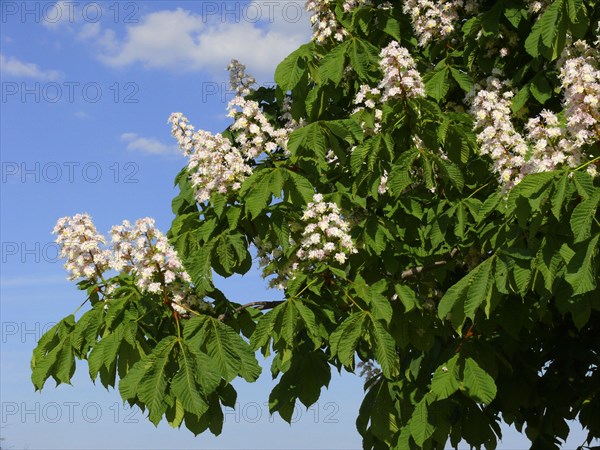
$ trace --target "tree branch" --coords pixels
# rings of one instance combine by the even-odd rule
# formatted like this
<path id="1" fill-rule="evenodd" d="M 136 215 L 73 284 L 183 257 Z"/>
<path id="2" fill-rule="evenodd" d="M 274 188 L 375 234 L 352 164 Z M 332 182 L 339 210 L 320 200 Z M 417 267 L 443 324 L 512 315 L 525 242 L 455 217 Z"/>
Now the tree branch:
<path id="1" fill-rule="evenodd" d="M 428 265 L 410 268 L 402 272 L 400 278 L 403 280 L 416 276 L 421 273 L 431 270 L 435 269 L 446 264 L 450 261 L 456 256 L 458 252 L 458 248 L 453 248 L 448 255 L 443 259 L 434 262 Z"/>
<path id="2" fill-rule="evenodd" d="M 453 248 L 445 258 L 424 266 L 415 267 L 406 270 L 401 273 L 401 279 L 406 279 L 417 276 L 419 274 L 437 268 L 446 264 L 456 256 L 458 252 L 458 248 Z M 275 301 L 256 301 L 250 302 L 218 316 L 218 319 L 222 321 L 228 317 L 236 314 L 245 309 L 252 307 L 259 310 L 272 309 L 286 301 L 284 300 L 279 300 Z"/>
<path id="3" fill-rule="evenodd" d="M 276 301 L 256 301 L 245 304 L 238 307 L 231 311 L 222 314 L 217 318 L 222 321 L 229 316 L 234 315 L 247 308 L 253 307 L 259 310 L 268 309 L 272 309 L 286 301 L 284 300 L 280 300 Z"/>

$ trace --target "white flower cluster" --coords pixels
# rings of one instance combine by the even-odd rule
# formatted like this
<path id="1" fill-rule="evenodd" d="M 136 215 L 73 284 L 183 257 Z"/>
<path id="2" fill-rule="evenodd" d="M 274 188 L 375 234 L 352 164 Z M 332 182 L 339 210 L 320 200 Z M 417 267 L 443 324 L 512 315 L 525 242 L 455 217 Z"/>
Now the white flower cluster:
<path id="1" fill-rule="evenodd" d="M 106 245 L 106 239 L 97 232 L 89 214 L 78 214 L 72 217 L 65 217 L 58 220 L 53 232 L 58 234 L 57 243 L 61 244 L 61 257 L 68 258 L 65 267 L 69 272 L 72 280 L 83 277 L 96 281 L 103 279 L 103 274 L 110 269 L 134 275 L 136 284 L 142 292 L 164 293 L 166 302 L 170 302 L 173 309 L 184 315 L 188 312 L 182 305 L 190 306 L 200 301 L 190 288 L 191 278 L 185 270 L 176 252 L 169 244 L 166 237 L 155 226 L 154 219 L 148 218 L 139 219 L 133 227 L 129 221 L 123 221 L 122 225 L 113 226 L 110 231 L 112 242 L 110 248 L 102 250 L 101 245 Z M 106 287 L 105 295 L 109 294 L 116 287 L 112 284 Z"/>
<path id="2" fill-rule="evenodd" d="M 265 278 L 275 275 L 275 277 L 269 280 L 269 287 L 283 290 L 287 286 L 287 282 L 294 277 L 294 273 L 298 270 L 300 265 L 296 257 L 292 257 L 290 261 L 286 261 L 283 257 L 281 246 L 275 247 L 268 241 L 263 241 L 259 238 L 255 238 L 254 243 L 257 249 L 257 255 L 259 259 L 259 264 L 262 269 L 262 276 Z M 289 241 L 293 246 L 293 239 Z"/>
<path id="3" fill-rule="evenodd" d="M 381 124 L 383 113 L 381 107 L 381 90 L 378 88 L 373 88 L 367 85 L 361 85 L 354 99 L 354 103 L 358 107 L 352 112 L 355 113 L 366 109 L 370 110 L 374 110 L 374 115 L 373 134 L 378 133 L 381 129 Z M 368 132 L 368 128 L 363 121 L 361 124 L 363 131 Z"/>
<path id="4" fill-rule="evenodd" d="M 527 3 L 529 13 L 533 15 L 538 15 L 544 12 L 548 6 L 551 2 L 551 0 L 544 0 L 540 1 L 536 0 L 526 0 L 526 5 Z"/>
<path id="5" fill-rule="evenodd" d="M 170 245 L 165 235 L 156 228 L 154 218 L 144 218 L 136 221 L 135 226 L 126 220 L 120 225 L 113 226 L 110 231 L 112 238 L 114 253 L 111 262 L 111 268 L 117 271 L 123 271 L 127 273 L 133 273 L 136 277 L 136 284 L 144 292 L 158 293 L 162 291 L 163 286 L 167 286 L 178 280 L 190 283 L 191 279 L 185 270 L 176 252 Z"/>
<path id="6" fill-rule="evenodd" d="M 596 142 L 600 140 L 600 50 L 590 47 L 585 41 L 579 40 L 566 47 L 559 62 L 561 86 L 564 92 L 564 105 L 568 131 L 575 139 L 574 145 L 579 146 Z"/>
<path id="7" fill-rule="evenodd" d="M 480 131 L 477 136 L 481 154 L 490 156 L 494 164 L 494 171 L 500 175 L 501 181 L 508 190 L 526 174 L 523 170 L 529 149 L 524 139 L 515 129 L 510 119 L 511 109 L 511 100 L 514 95 L 512 91 L 507 89 L 507 84 L 494 77 L 489 77 L 486 81 L 486 89 L 480 89 L 472 101 L 471 112 L 475 118 L 474 128 Z"/>
<path id="8" fill-rule="evenodd" d="M 374 119 L 373 130 L 368 130 L 366 123 L 361 123 L 362 131 L 376 133 L 380 131 L 383 113 L 380 105 L 389 99 L 404 98 L 425 97 L 425 92 L 423 82 L 413 59 L 406 48 L 400 46 L 398 42 L 393 41 L 381 51 L 379 65 L 384 76 L 376 88 L 365 85 L 361 85 L 353 101 L 356 106 L 354 113 L 364 110 L 374 111 Z"/>
<path id="9" fill-rule="evenodd" d="M 568 137 L 565 128 L 561 126 L 558 119 L 554 113 L 544 109 L 539 116 L 529 119 L 525 126 L 527 133 L 527 140 L 532 143 L 531 154 L 529 158 L 530 165 L 535 165 L 532 169 L 538 172 L 555 170 L 559 165 L 566 164 L 572 168 L 580 164 L 582 160 L 582 156 L 579 150 L 579 146 L 575 145 Z"/>
<path id="10" fill-rule="evenodd" d="M 286 152 L 288 139 L 291 132 L 298 126 L 293 123 L 289 110 L 284 112 L 288 122 L 287 126 L 277 129 L 272 126 L 261 110 L 258 102 L 244 99 L 243 97 L 239 96 L 231 100 L 228 107 L 229 112 L 228 116 L 234 118 L 234 122 L 231 129 L 239 132 L 234 138 L 239 147 L 240 154 L 247 159 L 253 159 L 258 157 L 262 153 L 272 154 L 279 146 Z"/>
<path id="11" fill-rule="evenodd" d="M 297 256 L 300 261 L 317 262 L 332 258 L 341 264 L 345 262 L 349 254 L 357 252 L 349 233 L 350 224 L 341 217 L 339 208 L 335 203 L 324 202 L 322 194 L 315 194 L 312 202 L 309 202 L 302 216 L 304 227 L 302 234 L 301 248 L 297 251 Z"/>
<path id="12" fill-rule="evenodd" d="M 478 2 L 474 0 L 442 0 L 438 1 L 426 0 L 405 0 L 403 7 L 403 12 L 410 16 L 413 28 L 418 38 L 420 46 L 424 46 L 433 40 L 438 39 L 444 39 L 454 32 L 456 24 L 460 22 L 460 12 L 464 11 L 468 13 L 474 12 L 477 8 Z"/>
<path id="13" fill-rule="evenodd" d="M 310 20 L 313 27 L 313 40 L 319 43 L 323 43 L 330 37 L 339 42 L 342 42 L 348 33 L 337 20 L 335 14 L 332 10 L 336 2 L 333 0 L 308 0 L 306 3 L 306 9 L 311 15 Z M 352 6 L 349 1 L 348 6 L 352 8 L 358 2 L 352 1 Z"/>
<path id="14" fill-rule="evenodd" d="M 199 301 L 189 286 L 191 280 L 176 252 L 170 245 L 165 235 L 156 228 L 154 218 L 144 218 L 136 221 L 134 227 L 127 219 L 120 225 L 113 226 L 110 231 L 114 252 L 111 261 L 111 268 L 120 272 L 131 273 L 136 278 L 136 284 L 142 292 L 163 293 L 169 300 L 174 310 L 181 314 L 186 314 L 187 310 L 182 305 L 192 306 Z"/>
<path id="15" fill-rule="evenodd" d="M 219 133 L 215 134 L 201 130 L 196 131 L 187 118 L 181 113 L 172 113 L 168 121 L 172 126 L 172 134 L 177 140 L 185 156 L 190 156 L 187 168 L 195 193 L 195 198 L 200 204 L 206 201 L 215 193 L 225 194 L 239 190 L 243 181 L 252 174 L 252 160 L 264 153 L 270 154 L 280 147 L 286 156 L 289 134 L 303 124 L 295 121 L 290 114 L 290 98 L 285 98 L 281 120 L 285 121 L 283 128 L 275 128 L 263 113 L 258 102 L 245 99 L 243 95 L 247 94 L 254 79 L 245 73 L 245 66 L 234 60 L 229 67 L 232 88 L 239 94 L 228 103 L 228 116 L 235 120 L 230 129 L 236 133 L 233 142 Z"/>
<path id="16" fill-rule="evenodd" d="M 100 247 L 106 243 L 105 237 L 98 233 L 89 215 L 85 214 L 77 214 L 72 217 L 63 217 L 58 220 L 52 234 L 57 234 L 56 242 L 61 246 L 59 257 L 66 258 L 65 268 L 69 273 L 69 279 L 74 280 L 80 278 L 86 278 L 94 280 L 100 279 L 103 273 L 108 269 L 111 256 L 111 252 Z"/>
<path id="17" fill-rule="evenodd" d="M 573 95 L 567 90 L 565 94 L 565 105 L 568 119 L 566 128 L 561 125 L 556 115 L 550 111 L 543 110 L 538 117 L 530 119 L 525 125 L 526 137 L 522 136 L 514 127 L 511 121 L 511 101 L 513 94 L 507 82 L 503 82 L 494 77 L 489 77 L 486 82 L 486 87 L 477 91 L 472 101 L 471 112 L 475 118 L 474 128 L 479 131 L 477 138 L 480 145 L 480 153 L 489 155 L 493 162 L 495 172 L 499 174 L 500 180 L 506 190 L 512 188 L 527 174 L 554 170 L 563 165 L 576 168 L 583 161 L 584 156 L 581 152 L 582 145 L 592 140 L 597 141 L 599 137 L 590 126 L 592 119 L 585 115 L 591 108 L 581 113 L 581 109 L 589 107 L 589 101 L 585 103 L 585 96 L 580 96 L 589 86 L 579 88 L 579 99 L 570 104 Z M 580 113 L 585 119 L 580 120 L 587 126 L 579 128 L 580 121 L 573 121 L 568 107 L 573 105 L 572 114 Z M 597 175 L 595 165 L 590 165 L 587 171 L 593 176 Z M 574 105 L 578 100 L 582 101 L 578 106 Z"/>
<path id="18" fill-rule="evenodd" d="M 192 185 L 195 189 L 195 198 L 200 204 L 206 201 L 216 192 L 224 194 L 228 192 L 239 190 L 243 181 L 252 173 L 252 169 L 247 163 L 246 159 L 239 149 L 234 146 L 229 139 L 219 133 L 215 134 L 202 130 L 194 131 L 187 118 L 180 113 L 172 113 L 168 121 L 172 124 L 172 134 L 178 140 L 180 148 L 184 149 L 184 154 L 189 157 L 187 168 Z"/>
<path id="19" fill-rule="evenodd" d="M 378 87 L 382 90 L 382 101 L 384 102 L 391 98 L 398 98 L 405 97 L 409 98 L 425 96 L 424 86 L 420 75 L 416 68 L 415 62 L 406 48 L 400 46 L 398 42 L 392 41 L 389 45 L 381 50 L 379 64 L 384 76 Z"/>
<path id="20" fill-rule="evenodd" d="M 226 69 L 229 71 L 230 79 L 230 86 L 235 92 L 237 96 L 241 96 L 248 95 L 251 91 L 251 87 L 256 81 L 253 77 L 246 72 L 246 66 L 242 64 L 234 58 Z"/>
<path id="21" fill-rule="evenodd" d="M 358 252 L 349 234 L 350 225 L 342 218 L 340 209 L 336 204 L 324 202 L 322 194 L 315 194 L 312 202 L 308 203 L 300 223 L 290 223 L 291 235 L 289 239 L 290 246 L 295 246 L 297 241 L 301 243 L 299 250 L 290 257 L 286 257 L 283 252 L 281 246 L 275 246 L 270 242 L 257 238 L 253 241 L 256 247 L 259 264 L 263 269 L 262 274 L 263 278 L 274 277 L 269 279 L 269 287 L 283 290 L 299 270 L 305 271 L 312 269 L 314 263 L 321 261 L 336 261 L 341 264 L 345 262 L 349 254 Z"/>
<path id="22" fill-rule="evenodd" d="M 380 179 L 380 183 L 378 187 L 378 192 L 381 196 L 382 195 L 389 191 L 388 190 L 388 175 L 389 177 L 388 171 L 384 169 L 384 172 Z"/>

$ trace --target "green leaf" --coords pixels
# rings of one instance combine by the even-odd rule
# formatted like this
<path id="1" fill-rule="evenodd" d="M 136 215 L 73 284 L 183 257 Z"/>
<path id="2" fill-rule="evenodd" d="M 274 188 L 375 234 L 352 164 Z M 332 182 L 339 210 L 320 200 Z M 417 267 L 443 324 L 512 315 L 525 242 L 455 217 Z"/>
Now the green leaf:
<path id="1" fill-rule="evenodd" d="M 349 47 L 347 53 L 350 59 L 350 64 L 362 80 L 371 80 L 372 78 L 369 73 L 371 69 L 377 67 L 379 60 L 379 49 L 369 42 L 365 40 L 356 37 L 349 40 Z"/>
<path id="2" fill-rule="evenodd" d="M 543 104 L 553 96 L 553 90 L 547 79 L 542 72 L 539 72 L 531 81 L 529 85 L 530 87 L 530 91 L 535 98 L 539 103 Z M 513 102 L 514 105 L 514 99 Z"/>
<path id="3" fill-rule="evenodd" d="M 340 83 L 342 79 L 344 71 L 346 58 L 346 54 L 349 44 L 349 40 L 335 47 L 325 55 L 319 68 L 319 73 L 323 81 L 331 80 L 336 86 Z"/>
<path id="4" fill-rule="evenodd" d="M 598 205 L 600 202 L 600 189 L 597 189 L 592 196 L 578 204 L 573 210 L 570 221 L 571 229 L 575 238 L 574 242 L 577 243 L 585 240 L 590 237 L 592 224 L 597 212 Z"/>
<path id="5" fill-rule="evenodd" d="M 419 302 L 413 289 L 406 285 L 395 284 L 395 290 L 398 297 L 404 306 L 405 312 L 409 312 L 417 306 L 418 306 Z"/>
<path id="6" fill-rule="evenodd" d="M 437 71 L 433 72 L 431 76 L 424 77 L 425 83 L 425 89 L 427 94 L 432 97 L 439 102 L 443 98 L 444 98 L 448 91 L 450 86 L 448 76 L 449 78 L 449 72 L 448 67 L 444 67 Z"/>
<path id="7" fill-rule="evenodd" d="M 535 58 L 537 58 L 540 54 L 541 35 L 542 32 L 541 27 L 541 21 L 537 20 L 532 29 L 525 42 L 524 46 L 526 50 L 529 54 Z"/>
<path id="8" fill-rule="evenodd" d="M 183 335 L 190 343 L 199 346 L 200 350 L 209 356 L 216 371 L 228 382 L 240 375 L 249 382 L 256 380 L 262 371 L 248 343 L 242 339 L 236 331 L 216 318 L 205 316 L 196 316 L 185 322 Z"/>
<path id="9" fill-rule="evenodd" d="M 400 358 L 396 350 L 394 339 L 379 321 L 378 321 L 371 317 L 371 339 L 375 348 L 375 356 L 377 361 L 380 365 L 385 378 L 392 379 L 399 374 L 400 365 L 399 364 Z"/>
<path id="10" fill-rule="evenodd" d="M 327 150 L 327 142 L 326 135 L 319 122 L 313 122 L 292 132 L 289 138 L 288 145 L 288 149 L 292 154 L 294 156 L 304 149 L 310 152 L 316 152 L 320 154 L 324 157 Z"/>
<path id="11" fill-rule="evenodd" d="M 565 279 L 571 286 L 575 295 L 583 294 L 594 290 L 597 286 L 597 269 L 594 265 L 594 260 L 598 252 L 598 242 L 600 234 L 597 234 L 588 242 L 587 246 L 583 247 L 584 243 L 580 244 L 580 248 L 570 260 L 568 263 Z"/>
<path id="12" fill-rule="evenodd" d="M 560 221 L 561 216 L 561 212 L 565 205 L 565 201 L 566 197 L 567 187 L 569 179 L 569 171 L 564 171 L 563 174 L 555 185 L 555 188 L 551 198 L 551 209 L 554 216 Z"/>
<path id="13" fill-rule="evenodd" d="M 199 372 L 207 369 L 198 365 L 196 356 L 188 346 L 187 342 L 182 340 L 178 340 L 181 349 L 178 360 L 179 370 L 172 380 L 171 385 L 171 390 L 181 402 L 184 409 L 195 414 L 195 415 L 200 416 L 208 410 L 208 405 L 204 398 L 196 377 Z M 217 381 L 215 388 L 219 385 Z"/>
<path id="14" fill-rule="evenodd" d="M 404 190 L 412 183 L 410 172 L 410 168 L 420 153 L 414 149 L 405 152 L 401 154 L 397 161 L 392 167 L 392 169 L 388 178 L 388 185 L 396 197 L 400 196 Z"/>
<path id="15" fill-rule="evenodd" d="M 460 377 L 459 372 L 459 354 L 455 354 L 451 359 L 441 365 L 436 369 L 431 382 L 431 392 L 436 395 L 436 400 L 442 400 L 449 397 L 460 388 L 459 379 Z"/>
<path id="16" fill-rule="evenodd" d="M 311 201 L 314 195 L 315 191 L 308 179 L 301 175 L 292 171 L 286 169 L 284 173 L 285 177 L 284 189 L 286 192 L 286 198 L 289 197 L 293 204 L 303 203 L 306 204 Z"/>
<path id="17" fill-rule="evenodd" d="M 426 440 L 432 436 L 436 428 L 429 422 L 429 416 L 427 407 L 428 403 L 428 397 L 426 396 L 416 405 L 408 424 L 412 436 L 416 444 L 420 447 L 422 447 Z"/>
<path id="18" fill-rule="evenodd" d="M 310 56 L 312 46 L 309 44 L 305 44 L 289 55 L 277 66 L 275 73 L 275 81 L 284 92 L 294 89 L 298 84 L 304 75 L 307 69 L 305 58 Z"/>
<path id="19" fill-rule="evenodd" d="M 332 355 L 337 355 L 341 363 L 348 367 L 352 368 L 354 363 L 354 353 L 363 332 L 363 326 L 366 316 L 366 312 L 352 313 L 330 336 L 330 344 Z"/>
<path id="20" fill-rule="evenodd" d="M 541 31 L 542 41 L 546 47 L 551 47 L 557 32 L 558 31 L 557 24 L 560 18 L 563 0 L 554 0 L 552 4 L 545 10 L 539 20 Z"/>
<path id="21" fill-rule="evenodd" d="M 245 206 L 251 217 L 257 217 L 268 205 L 272 192 L 270 184 L 272 170 L 268 169 L 255 172 L 243 182 L 240 192 L 240 196 L 244 199 Z"/>
<path id="22" fill-rule="evenodd" d="M 465 72 L 463 72 L 453 67 L 450 68 L 453 77 L 455 81 L 456 81 L 463 91 L 468 92 L 472 90 L 474 84 L 472 78 Z"/>
<path id="23" fill-rule="evenodd" d="M 486 404 L 491 403 L 496 396 L 497 390 L 494 380 L 486 371 L 484 371 L 474 359 L 467 357 L 464 364 L 463 381 L 467 395 L 476 401 Z"/>
<path id="24" fill-rule="evenodd" d="M 577 23 L 578 21 L 578 16 L 581 9 L 583 5 L 583 0 L 567 0 L 567 10 L 569 18 L 572 23 Z"/>
<path id="25" fill-rule="evenodd" d="M 496 258 L 492 257 L 486 260 L 473 271 L 473 278 L 467 291 L 467 295 L 465 300 L 464 309 L 465 315 L 473 320 L 477 310 L 482 304 L 489 302 L 492 292 L 493 285 L 492 266 L 493 260 Z"/>
<path id="26" fill-rule="evenodd" d="M 171 354 L 174 346 L 177 342 L 177 338 L 173 336 L 168 336 L 159 342 L 153 352 L 154 356 L 152 362 L 143 376 L 141 377 L 137 391 L 138 397 L 147 407 L 149 411 L 149 418 L 152 423 L 156 425 L 159 423 L 166 409 L 166 405 L 164 401 L 168 383 L 168 379 L 167 366 L 171 358 Z"/>
<path id="27" fill-rule="evenodd" d="M 511 108 L 512 112 L 515 114 L 523 108 L 526 104 L 529 98 L 530 94 L 530 86 L 531 85 L 527 84 L 522 87 L 512 99 Z"/>

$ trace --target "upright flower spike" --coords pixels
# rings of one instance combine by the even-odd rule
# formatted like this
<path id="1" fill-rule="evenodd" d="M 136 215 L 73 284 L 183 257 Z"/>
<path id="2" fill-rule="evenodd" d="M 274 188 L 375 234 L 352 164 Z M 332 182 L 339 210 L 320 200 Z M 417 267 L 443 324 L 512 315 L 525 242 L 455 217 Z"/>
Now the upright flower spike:
<path id="1" fill-rule="evenodd" d="M 421 76 L 416 69 L 416 65 L 408 50 L 395 41 L 393 41 L 381 50 L 379 64 L 383 74 L 383 78 L 379 84 L 382 94 L 382 102 L 395 98 L 406 98 L 425 97 L 425 92 Z"/>
<path id="2" fill-rule="evenodd" d="M 64 266 L 69 273 L 69 280 L 83 278 L 98 281 L 109 267 L 109 262 L 111 258 L 111 252 L 100 247 L 106 244 L 105 238 L 97 232 L 96 228 L 88 214 L 77 214 L 71 217 L 64 217 L 58 220 L 52 234 L 57 234 L 56 242 L 61 246 L 59 257 L 68 259 Z"/>
<path id="3" fill-rule="evenodd" d="M 345 262 L 349 254 L 358 252 L 349 234 L 350 225 L 341 217 L 339 208 L 335 203 L 324 202 L 322 194 L 315 194 L 312 202 L 309 202 L 302 216 L 304 227 L 300 249 L 297 251 L 297 256 L 300 261 L 316 262 L 328 260 L 334 260 L 341 264 Z"/>
<path id="4" fill-rule="evenodd" d="M 114 251 L 111 266 L 114 270 L 133 274 L 136 280 L 136 284 L 142 292 L 159 293 L 166 293 L 167 298 L 171 300 L 171 305 L 180 315 L 188 312 L 182 305 L 192 306 L 199 301 L 190 287 L 191 279 L 175 250 L 171 247 L 165 235 L 156 228 L 154 218 L 144 218 L 136 221 L 133 227 L 129 221 L 124 221 L 121 225 L 113 226 L 110 232 Z"/>
<path id="5" fill-rule="evenodd" d="M 243 96 L 248 95 L 251 91 L 251 87 L 256 82 L 255 78 L 246 72 L 246 66 L 235 59 L 233 59 L 227 68 L 230 76 L 230 87 L 236 94 L 236 96 Z"/>
<path id="6" fill-rule="evenodd" d="M 559 62 L 561 86 L 564 92 L 564 104 L 568 130 L 575 140 L 574 144 L 578 147 L 587 144 L 592 144 L 600 140 L 600 50 L 590 47 L 585 41 L 579 40 L 565 48 Z"/>
<path id="7" fill-rule="evenodd" d="M 403 12 L 410 16 L 413 28 L 419 40 L 419 45 L 424 46 L 436 39 L 444 39 L 453 33 L 461 18 L 459 13 L 463 11 L 470 13 L 474 12 L 477 8 L 479 2 L 474 0 L 443 0 L 439 1 L 423 0 L 405 0 L 403 8 Z"/>
<path id="8" fill-rule="evenodd" d="M 475 119 L 474 128 L 478 131 L 477 140 L 480 145 L 480 153 L 491 157 L 494 165 L 493 169 L 500 177 L 501 183 L 508 189 L 518 183 L 528 171 L 522 170 L 525 165 L 527 153 L 529 149 L 523 137 L 514 127 L 511 121 L 511 100 L 514 94 L 507 88 L 507 84 L 494 77 L 489 77 L 486 81 L 486 88 L 478 90 L 472 102 L 471 112 Z"/>
<path id="9" fill-rule="evenodd" d="M 215 193 L 227 194 L 239 191 L 244 180 L 252 174 L 256 159 L 263 154 L 271 154 L 279 149 L 287 156 L 287 145 L 290 134 L 302 124 L 295 121 L 290 114 L 291 101 L 287 96 L 284 102 L 281 120 L 285 122 L 282 128 L 274 126 L 262 111 L 259 102 L 245 99 L 255 78 L 245 72 L 245 66 L 234 59 L 229 67 L 231 85 L 237 95 L 227 104 L 228 116 L 234 119 L 231 129 L 234 133 L 233 141 L 219 133 L 215 134 L 201 130 L 196 131 L 187 118 L 181 113 L 172 113 L 167 122 L 172 125 L 171 132 L 177 141 L 185 156 L 190 156 L 187 169 L 195 194 L 196 201 L 200 203 L 206 202 Z"/>
<path id="10" fill-rule="evenodd" d="M 331 38 L 338 42 L 342 42 L 348 34 L 338 21 L 332 9 L 335 5 L 335 1 L 329 0 L 308 0 L 306 3 L 306 9 L 311 15 L 310 20 L 313 27 L 313 40 L 319 43 L 322 43 Z"/>

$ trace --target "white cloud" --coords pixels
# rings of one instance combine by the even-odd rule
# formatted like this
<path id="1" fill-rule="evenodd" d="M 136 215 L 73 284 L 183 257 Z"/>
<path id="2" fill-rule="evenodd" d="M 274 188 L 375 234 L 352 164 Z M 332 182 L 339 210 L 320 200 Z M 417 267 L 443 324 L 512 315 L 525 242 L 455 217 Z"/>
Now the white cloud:
<path id="1" fill-rule="evenodd" d="M 74 115 L 75 115 L 76 118 L 83 120 L 89 119 L 91 117 L 86 112 L 82 111 L 76 111 Z"/>
<path id="2" fill-rule="evenodd" d="M 177 146 L 173 145 L 167 145 L 154 138 L 148 138 L 140 136 L 135 133 L 128 132 L 121 135 L 121 140 L 128 142 L 127 149 L 133 151 L 139 151 L 144 153 L 156 155 L 161 154 L 173 154 L 178 152 Z"/>
<path id="3" fill-rule="evenodd" d="M 54 70 L 43 70 L 36 64 L 22 61 L 15 57 L 9 56 L 7 57 L 0 53 L 0 71 L 4 74 L 9 76 L 31 78 L 46 81 L 54 81 L 59 79 L 63 76 L 61 72 Z"/>
<path id="4" fill-rule="evenodd" d="M 58 29 L 60 26 L 68 23 L 73 24 L 77 19 L 81 18 L 81 10 L 76 7 L 80 4 L 69 1 L 58 0 L 52 4 L 43 5 L 42 24 L 49 29 Z"/>
<path id="5" fill-rule="evenodd" d="M 268 13 L 263 7 L 260 16 L 250 16 L 249 9 L 246 20 L 243 14 L 233 21 L 226 22 L 227 16 L 206 17 L 179 8 L 175 10 L 165 10 L 151 13 L 143 17 L 138 24 L 128 26 L 126 36 L 120 41 L 114 38 L 114 33 L 110 38 L 104 37 L 104 43 L 100 43 L 103 50 L 100 58 L 105 64 L 116 67 L 122 67 L 138 63 L 147 68 L 162 69 L 173 71 L 193 71 L 206 70 L 216 74 L 223 74 L 231 59 L 237 59 L 247 65 L 249 72 L 261 79 L 271 79 L 276 65 L 288 54 L 310 38 L 310 26 L 306 15 L 301 19 L 291 18 L 292 13 L 274 10 Z M 100 36 L 100 30 L 87 30 L 86 36 Z M 261 19 L 256 21 L 254 17 Z"/>

